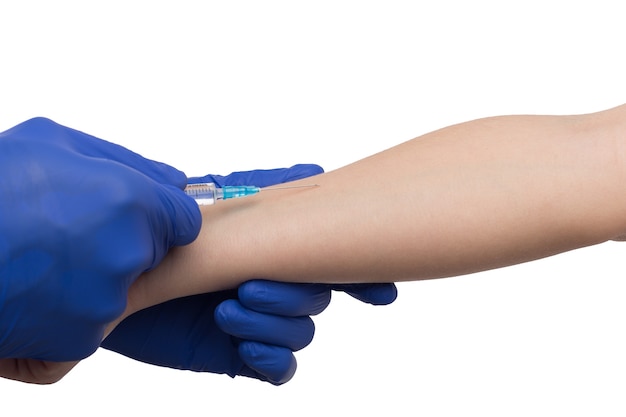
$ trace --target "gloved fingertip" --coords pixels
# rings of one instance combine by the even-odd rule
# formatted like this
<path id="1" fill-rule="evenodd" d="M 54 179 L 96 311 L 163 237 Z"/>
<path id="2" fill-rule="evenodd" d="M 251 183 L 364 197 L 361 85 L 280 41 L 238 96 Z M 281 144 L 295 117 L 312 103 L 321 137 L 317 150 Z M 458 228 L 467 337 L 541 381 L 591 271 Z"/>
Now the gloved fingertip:
<path id="1" fill-rule="evenodd" d="M 239 346 L 239 354 L 244 363 L 249 367 L 265 377 L 271 383 L 275 385 L 281 385 L 292 379 L 297 369 L 297 362 L 295 357 L 289 349 L 256 342 L 244 341 Z"/>
<path id="2" fill-rule="evenodd" d="M 297 164 L 285 170 L 285 181 L 293 181 L 310 177 L 316 175 L 324 173 L 323 167 L 315 164 Z"/>
<path id="3" fill-rule="evenodd" d="M 240 324 L 238 319 L 241 315 L 243 308 L 237 299 L 228 299 L 223 301 L 215 308 L 214 317 L 215 322 L 220 329 L 226 333 L 233 334 L 233 328 L 237 328 Z"/>
<path id="4" fill-rule="evenodd" d="M 363 302 L 374 305 L 388 305 L 395 301 L 397 297 L 397 286 L 393 283 L 383 283 L 379 284 L 356 284 L 335 286 L 334 289 L 342 291 Z"/>
<path id="5" fill-rule="evenodd" d="M 258 279 L 245 282 L 238 288 L 238 295 L 242 304 L 255 311 L 292 317 L 318 314 L 326 308 L 330 302 L 331 294 L 330 289 L 327 285 L 319 284 L 285 283 Z"/>

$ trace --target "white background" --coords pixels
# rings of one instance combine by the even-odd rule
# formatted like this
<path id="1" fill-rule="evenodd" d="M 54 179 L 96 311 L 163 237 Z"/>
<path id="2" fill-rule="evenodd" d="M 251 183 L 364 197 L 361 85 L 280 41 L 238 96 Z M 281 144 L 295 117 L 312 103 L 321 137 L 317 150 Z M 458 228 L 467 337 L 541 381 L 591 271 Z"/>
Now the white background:
<path id="1" fill-rule="evenodd" d="M 596 111 L 621 104 L 626 98 L 626 26 L 620 1 L 345 1 L 101 1 L 0 1 L 0 132 L 33 116 L 44 116 L 180 168 L 190 175 L 318 163 L 328 171 L 445 125 L 485 116 L 518 113 L 565 114 Z M 387 307 L 371 307 L 338 293 L 328 310 L 316 318 L 317 334 L 311 346 L 297 354 L 300 368 L 292 381 L 281 388 L 243 378 L 159 369 L 104 351 L 97 352 L 56 385 L 40 387 L 0 380 L 1 415 L 47 415 L 58 412 L 66 416 L 105 415 L 364 415 L 483 416 L 626 415 L 626 370 L 624 328 L 626 319 L 624 245 L 609 243 L 523 265 L 458 278 L 400 284 L 398 301 Z"/>

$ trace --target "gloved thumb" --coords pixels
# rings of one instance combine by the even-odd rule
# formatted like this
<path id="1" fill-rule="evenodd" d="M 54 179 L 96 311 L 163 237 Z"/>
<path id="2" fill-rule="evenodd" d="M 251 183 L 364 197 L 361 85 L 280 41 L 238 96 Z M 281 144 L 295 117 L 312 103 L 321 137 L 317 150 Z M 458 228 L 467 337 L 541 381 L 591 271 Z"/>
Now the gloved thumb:
<path id="1" fill-rule="evenodd" d="M 202 220 L 200 210 L 196 202 L 182 191 L 173 185 L 166 184 L 158 186 L 159 192 L 159 202 L 162 204 L 155 204 L 151 218 L 151 224 L 157 246 L 156 263 L 152 267 L 156 266 L 172 246 L 179 246 L 188 244 L 194 241 L 197 237 L 200 231 Z"/>

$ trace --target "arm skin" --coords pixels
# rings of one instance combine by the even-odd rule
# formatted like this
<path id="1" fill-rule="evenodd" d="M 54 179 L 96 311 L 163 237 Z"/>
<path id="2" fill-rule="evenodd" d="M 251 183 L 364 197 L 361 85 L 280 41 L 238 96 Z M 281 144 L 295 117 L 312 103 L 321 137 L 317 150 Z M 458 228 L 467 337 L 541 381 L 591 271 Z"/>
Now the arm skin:
<path id="1" fill-rule="evenodd" d="M 625 145 L 626 139 L 626 105 L 594 114 L 570 116 L 507 116 L 482 119 L 453 126 L 430 133 L 332 172 L 299 181 L 293 184 L 320 184 L 317 188 L 265 193 L 204 208 L 200 237 L 190 245 L 173 249 L 159 267 L 143 276 L 131 287 L 126 314 L 177 297 L 231 288 L 258 276 L 277 281 L 298 279 L 303 282 L 328 282 L 330 276 L 335 283 L 420 280 L 456 276 L 520 263 L 617 238 L 626 233 Z"/>

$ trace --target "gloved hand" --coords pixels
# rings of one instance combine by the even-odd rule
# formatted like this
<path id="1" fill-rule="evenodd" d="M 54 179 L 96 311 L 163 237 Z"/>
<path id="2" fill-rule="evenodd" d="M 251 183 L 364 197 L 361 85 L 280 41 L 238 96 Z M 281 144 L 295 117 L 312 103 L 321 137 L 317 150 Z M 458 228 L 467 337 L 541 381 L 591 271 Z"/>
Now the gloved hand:
<path id="1" fill-rule="evenodd" d="M 198 295 L 170 301 L 133 314 L 118 325 L 101 346 L 144 362 L 173 368 L 253 377 L 276 384 L 281 384 L 291 379 L 296 369 L 296 361 L 293 352 L 307 346 L 313 338 L 314 324 L 310 317 L 323 311 L 330 301 L 332 289 L 345 291 L 361 301 L 377 304 L 389 304 L 396 298 L 396 287 L 392 284 L 323 285 L 319 284 L 295 284 L 256 280 L 245 283 L 237 290 Z M 228 176 L 209 176 L 191 179 L 190 182 L 213 182 L 220 186 L 235 185 L 253 185 L 264 187 L 321 173 L 321 168 L 314 165 L 298 165 L 288 169 L 234 173 Z"/>
<path id="2" fill-rule="evenodd" d="M 188 244 L 195 239 L 200 229 L 201 217 L 196 203 L 180 190 L 186 183 L 186 175 L 172 167 L 146 159 L 124 148 L 42 118 L 36 118 L 23 123 L 0 134 L 0 358 L 31 358 L 28 360 L 71 361 L 87 357 L 99 347 L 106 325 L 120 315 L 125 308 L 128 287 L 143 272 L 156 266 L 172 246 Z M 16 361 L 4 359 L 0 361 L 0 376 L 21 378 L 12 374 Z"/>
<path id="3" fill-rule="evenodd" d="M 248 376 L 278 385 L 290 381 L 296 370 L 296 360 L 292 352 L 304 348 L 312 341 L 315 328 L 310 316 L 322 312 L 331 300 L 332 285 L 282 283 L 269 281 L 255 280 L 243 284 L 239 289 L 187 297 L 170 301 L 138 312 L 125 319 L 103 342 L 103 347 L 147 363 L 187 370 Z M 353 286 L 351 294 L 357 294 L 360 300 L 374 304 L 389 304 L 396 298 L 396 287 L 392 284 L 363 284 Z"/>

